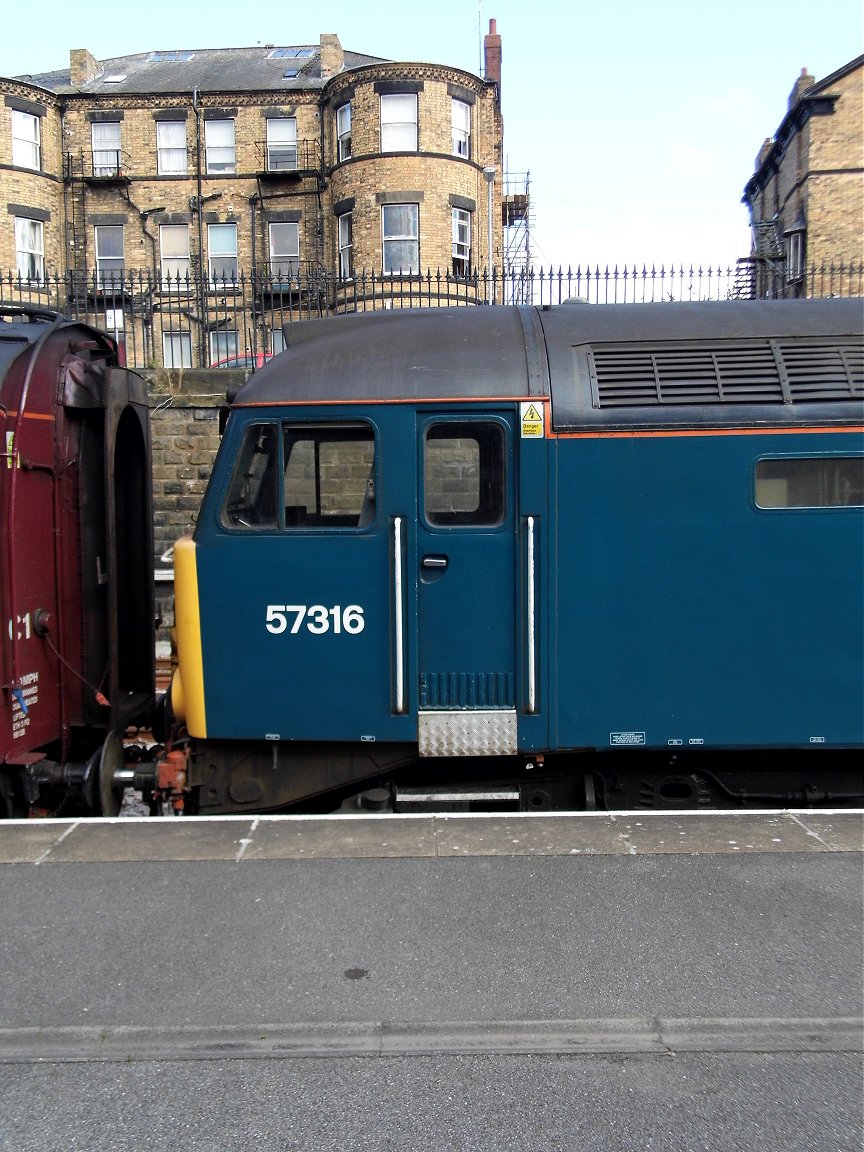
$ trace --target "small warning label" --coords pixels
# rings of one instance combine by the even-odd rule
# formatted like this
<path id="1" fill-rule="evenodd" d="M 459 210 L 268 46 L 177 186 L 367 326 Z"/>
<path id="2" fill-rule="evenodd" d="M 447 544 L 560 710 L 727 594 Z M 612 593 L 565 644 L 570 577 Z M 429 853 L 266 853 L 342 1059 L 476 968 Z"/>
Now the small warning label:
<path id="1" fill-rule="evenodd" d="M 521 438 L 544 438 L 544 420 L 543 407 L 532 402 L 523 402 L 520 406 Z"/>
<path id="2" fill-rule="evenodd" d="M 610 745 L 615 746 L 644 746 L 646 743 L 646 736 L 645 732 L 636 731 L 610 732 Z"/>

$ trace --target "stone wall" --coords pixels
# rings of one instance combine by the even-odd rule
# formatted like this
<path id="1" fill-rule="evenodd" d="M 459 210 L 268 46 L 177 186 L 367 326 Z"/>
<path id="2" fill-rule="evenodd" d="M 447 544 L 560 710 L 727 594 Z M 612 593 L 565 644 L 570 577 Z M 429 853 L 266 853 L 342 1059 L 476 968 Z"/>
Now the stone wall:
<path id="1" fill-rule="evenodd" d="M 230 370 L 162 370 L 143 371 L 150 393 L 155 565 L 157 570 L 172 570 L 171 550 L 175 542 L 194 527 L 219 444 L 219 412 L 225 402 L 226 390 L 243 382 L 246 372 Z M 156 594 L 158 614 L 162 620 L 157 639 L 166 642 L 173 622 L 173 586 L 170 581 L 157 579 Z"/>

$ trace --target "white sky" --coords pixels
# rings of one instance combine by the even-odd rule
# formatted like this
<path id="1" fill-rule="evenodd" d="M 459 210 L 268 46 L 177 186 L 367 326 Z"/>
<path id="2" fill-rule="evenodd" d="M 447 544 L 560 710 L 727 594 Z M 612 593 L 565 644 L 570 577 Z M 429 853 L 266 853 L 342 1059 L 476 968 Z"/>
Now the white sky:
<path id="1" fill-rule="evenodd" d="M 502 38 L 502 99 L 507 167 L 511 175 L 529 173 L 533 210 L 532 258 L 535 266 L 678 264 L 727 266 L 749 250 L 748 216 L 740 199 L 763 139 L 773 134 L 785 113 L 787 96 L 803 66 L 820 80 L 863 52 L 861 0 L 732 0 L 710 5 L 693 0 L 598 0 L 442 0 L 403 8 L 376 0 L 287 5 L 271 0 L 226 3 L 212 0 L 204 7 L 175 0 L 148 0 L 145 19 L 118 19 L 92 0 L 42 0 L 37 37 L 29 17 L 8 15 L 0 48 L 0 74 L 9 76 L 67 67 L 70 48 L 87 48 L 99 59 L 158 49 L 317 44 L 322 32 L 336 33 L 345 49 L 390 59 L 448 64 L 481 74 L 481 41 L 492 17 Z"/>

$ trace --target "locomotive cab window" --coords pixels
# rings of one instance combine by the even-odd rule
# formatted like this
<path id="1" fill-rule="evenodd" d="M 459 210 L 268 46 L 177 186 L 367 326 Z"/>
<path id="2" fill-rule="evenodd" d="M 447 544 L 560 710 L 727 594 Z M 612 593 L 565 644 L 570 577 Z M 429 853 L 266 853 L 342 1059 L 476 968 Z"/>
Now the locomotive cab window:
<path id="1" fill-rule="evenodd" d="M 274 423 L 252 425 L 246 430 L 223 508 L 223 522 L 227 527 L 248 529 L 363 528 L 371 523 L 375 514 L 374 433 L 369 425 L 280 425 Z"/>
<path id="2" fill-rule="evenodd" d="M 278 426 L 274 424 L 254 424 L 247 429 L 237 459 L 223 510 L 223 523 L 233 528 L 277 528 Z"/>
<path id="3" fill-rule="evenodd" d="M 424 507 L 426 522 L 435 527 L 464 526 L 495 526 L 503 521 L 505 511 L 506 471 L 505 431 L 502 425 L 493 423 L 447 421 L 430 425 L 426 430 L 424 441 Z"/>
<path id="4" fill-rule="evenodd" d="M 757 506 L 764 509 L 800 508 L 854 507 L 864 505 L 864 456 L 854 457 L 790 457 L 759 460 L 756 464 L 755 477 L 755 499 Z"/>
<path id="5" fill-rule="evenodd" d="M 363 528 L 371 523 L 375 515 L 374 433 L 370 426 L 363 424 L 310 426 L 288 425 L 284 426 L 284 511 L 286 528 L 323 527 Z"/>

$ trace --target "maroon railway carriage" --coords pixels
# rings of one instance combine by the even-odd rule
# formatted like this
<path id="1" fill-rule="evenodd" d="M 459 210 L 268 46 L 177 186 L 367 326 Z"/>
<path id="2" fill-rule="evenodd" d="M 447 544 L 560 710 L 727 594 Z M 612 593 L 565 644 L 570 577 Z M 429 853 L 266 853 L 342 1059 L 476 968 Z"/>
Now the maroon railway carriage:
<path id="1" fill-rule="evenodd" d="M 118 809 L 113 777 L 123 769 L 122 733 L 151 714 L 154 697 L 152 555 L 152 508 L 148 407 L 145 381 L 119 365 L 116 344 L 103 332 L 35 308 L 0 309 L 0 690 L 0 815 L 68 811 L 81 806 L 110 814 Z"/>

